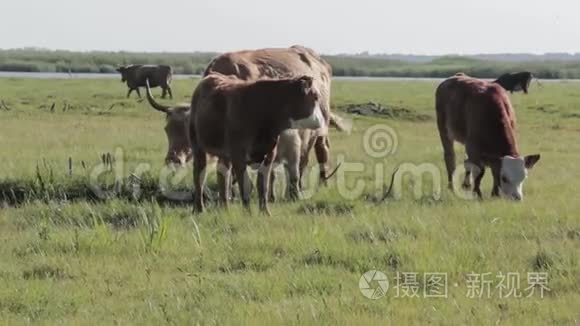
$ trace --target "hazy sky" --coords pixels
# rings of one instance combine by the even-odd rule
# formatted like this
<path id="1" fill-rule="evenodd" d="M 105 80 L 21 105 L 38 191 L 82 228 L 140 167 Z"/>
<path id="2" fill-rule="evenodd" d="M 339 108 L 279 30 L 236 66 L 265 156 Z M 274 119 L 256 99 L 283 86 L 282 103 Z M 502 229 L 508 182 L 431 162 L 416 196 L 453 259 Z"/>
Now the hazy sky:
<path id="1" fill-rule="evenodd" d="M 78 50 L 184 51 L 221 51 L 302 44 L 327 54 L 369 51 L 373 53 L 410 53 L 417 54 L 525 52 L 580 52 L 580 0 L 574 0 L 355 0 L 137 0 L 2 0 L 0 23 L 0 48 L 33 47 Z"/>

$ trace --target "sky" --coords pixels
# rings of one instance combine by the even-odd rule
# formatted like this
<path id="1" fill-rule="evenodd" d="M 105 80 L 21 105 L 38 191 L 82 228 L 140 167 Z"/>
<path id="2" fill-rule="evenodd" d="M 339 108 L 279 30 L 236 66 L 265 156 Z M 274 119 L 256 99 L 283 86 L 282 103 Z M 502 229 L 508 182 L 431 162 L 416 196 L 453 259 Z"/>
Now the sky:
<path id="1" fill-rule="evenodd" d="M 214 51 L 218 52 L 269 47 L 285 47 L 295 44 L 302 44 L 325 54 L 356 53 L 367 51 L 371 53 L 442 54 L 580 52 L 580 0 L 570 0 L 356 0 L 129 0 L 1 0 L 0 48 L 36 47 L 54 49 L 79 50 L 192 52 L 197 51 Z"/>

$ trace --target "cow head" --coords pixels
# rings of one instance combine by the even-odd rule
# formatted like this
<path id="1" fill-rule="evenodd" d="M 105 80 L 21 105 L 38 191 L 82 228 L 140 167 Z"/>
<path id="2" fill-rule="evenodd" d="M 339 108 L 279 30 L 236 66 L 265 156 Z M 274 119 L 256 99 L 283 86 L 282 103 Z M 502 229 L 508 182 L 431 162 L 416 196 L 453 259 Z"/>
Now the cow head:
<path id="1" fill-rule="evenodd" d="M 172 107 L 162 105 L 158 103 L 153 99 L 149 86 L 149 81 L 146 82 L 147 98 L 151 106 L 155 109 L 166 114 L 166 124 L 164 129 L 168 140 L 168 151 L 164 162 L 168 165 L 174 164 L 183 166 L 192 159 L 192 154 L 190 141 L 188 133 L 189 124 L 190 108 L 188 105 L 184 105 Z"/>
<path id="2" fill-rule="evenodd" d="M 127 79 L 127 67 L 125 66 L 121 66 L 116 69 L 116 71 L 120 73 L 122 78 L 121 77 L 121 82 L 125 82 Z"/>
<path id="3" fill-rule="evenodd" d="M 321 128 L 325 129 L 327 126 L 326 120 L 321 110 L 319 101 L 320 97 L 320 92 L 313 86 L 313 78 L 309 76 L 303 76 L 292 81 L 298 93 L 289 104 L 291 108 L 290 121 L 290 125 L 292 129 L 317 129 Z"/>
<path id="4" fill-rule="evenodd" d="M 540 154 L 535 154 L 521 157 L 504 156 L 501 160 L 501 164 L 499 178 L 499 186 L 501 194 L 509 199 L 518 200 L 518 201 L 523 199 L 523 184 L 527 176 L 529 168 L 530 170 L 540 159 Z"/>

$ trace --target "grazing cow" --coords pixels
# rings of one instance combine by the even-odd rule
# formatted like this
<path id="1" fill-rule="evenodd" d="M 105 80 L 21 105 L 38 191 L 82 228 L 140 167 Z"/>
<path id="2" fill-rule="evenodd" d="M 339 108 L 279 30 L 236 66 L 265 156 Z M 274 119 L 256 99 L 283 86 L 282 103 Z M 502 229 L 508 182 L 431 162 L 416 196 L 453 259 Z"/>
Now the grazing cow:
<path id="1" fill-rule="evenodd" d="M 493 175 L 493 186 L 492 197 L 502 195 L 515 200 L 523 200 L 522 186 L 528 170 L 534 166 L 540 158 L 539 154 L 521 157 L 517 146 L 515 130 L 515 114 L 506 91 L 496 84 L 462 75 L 449 78 L 440 84 L 436 92 L 436 111 L 438 128 L 444 152 L 444 157 L 448 174 L 449 187 L 453 189 L 453 175 L 455 171 L 455 162 L 454 141 L 464 144 L 466 149 L 467 158 L 465 162 L 466 172 L 463 188 L 471 188 L 471 173 L 474 179 L 473 191 L 481 198 L 480 184 L 485 171 L 485 167 L 490 167 Z"/>
<path id="2" fill-rule="evenodd" d="M 141 95 L 138 87 L 145 87 L 148 79 L 150 87 L 161 87 L 163 91 L 161 96 L 165 99 L 167 92 L 172 99 L 173 97 L 170 85 L 172 78 L 172 67 L 165 65 L 129 65 L 120 67 L 116 70 L 122 75 L 121 81 L 126 83 L 129 89 L 127 95 L 128 99 L 133 90 L 135 90 L 140 98 Z"/>
<path id="3" fill-rule="evenodd" d="M 293 200 L 299 198 L 300 183 L 303 172 L 308 163 L 308 155 L 317 137 L 316 132 L 309 129 L 287 129 L 280 134 L 275 162 L 277 164 L 283 164 L 286 170 L 288 177 L 286 196 Z M 157 103 L 153 97 L 149 88 L 146 82 L 146 93 L 149 104 L 155 109 L 166 114 L 166 124 L 164 129 L 168 140 L 168 149 L 165 160 L 166 165 L 175 164 L 183 166 L 192 159 L 191 145 L 188 130 L 190 111 L 190 104 L 185 105 L 167 106 Z M 331 114 L 330 125 L 341 131 L 345 130 L 340 117 Z M 272 174 L 271 180 L 270 197 L 270 201 L 274 201 L 275 197 L 273 188 L 274 174 Z"/>
<path id="4" fill-rule="evenodd" d="M 146 91 L 147 99 L 151 106 L 155 109 L 166 114 L 166 124 L 164 128 L 168 141 L 168 151 L 165 160 L 165 164 L 177 164 L 182 166 L 192 159 L 191 145 L 189 138 L 188 127 L 190 112 L 190 105 L 188 104 L 173 106 L 165 106 L 160 104 L 155 101 L 151 93 L 148 80 L 146 80 Z"/>
<path id="5" fill-rule="evenodd" d="M 507 73 L 502 75 L 493 82 L 498 84 L 511 93 L 515 92 L 522 91 L 526 94 L 528 94 L 528 90 L 531 82 L 534 77 L 532 73 L 525 71 L 526 72 L 511 73 Z"/>
<path id="6" fill-rule="evenodd" d="M 327 127 L 330 123 L 330 96 L 332 69 L 330 65 L 311 49 L 296 45 L 289 48 L 274 48 L 233 52 L 223 54 L 213 59 L 204 72 L 204 76 L 214 72 L 226 75 L 231 75 L 243 80 L 257 80 L 263 78 L 285 78 L 306 75 L 314 78 L 314 86 L 320 91 L 320 105 Z M 327 165 L 329 158 L 330 142 L 328 138 L 326 129 L 316 130 L 316 140 L 313 146 L 320 169 L 320 181 L 324 185 L 328 179 Z"/>
<path id="7" fill-rule="evenodd" d="M 259 164 L 257 185 L 260 211 L 270 214 L 267 204 L 269 185 L 269 179 L 279 137 L 285 129 L 327 129 L 326 120 L 321 111 L 320 104 L 320 94 L 312 77 L 305 76 L 272 80 L 243 81 L 231 76 L 226 76 L 212 72 L 199 83 L 193 94 L 189 129 L 194 161 L 194 209 L 199 212 L 203 211 L 203 192 L 207 154 L 218 156 L 218 183 L 220 204 L 227 206 L 230 184 L 230 171 L 232 167 L 239 186 L 241 199 L 244 206 L 249 209 L 250 182 L 246 170 L 248 163 Z"/>

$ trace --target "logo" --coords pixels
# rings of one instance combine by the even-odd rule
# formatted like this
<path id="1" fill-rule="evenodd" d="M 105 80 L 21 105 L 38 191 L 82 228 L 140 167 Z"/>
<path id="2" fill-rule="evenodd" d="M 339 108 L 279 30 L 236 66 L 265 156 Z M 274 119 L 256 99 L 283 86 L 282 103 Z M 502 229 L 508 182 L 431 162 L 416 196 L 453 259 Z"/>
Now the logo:
<path id="1" fill-rule="evenodd" d="M 372 270 L 368 271 L 362 275 L 359 281 L 359 288 L 364 297 L 374 300 L 380 299 L 385 296 L 387 291 L 389 287 L 389 282 L 387 277 L 383 272 Z"/>

